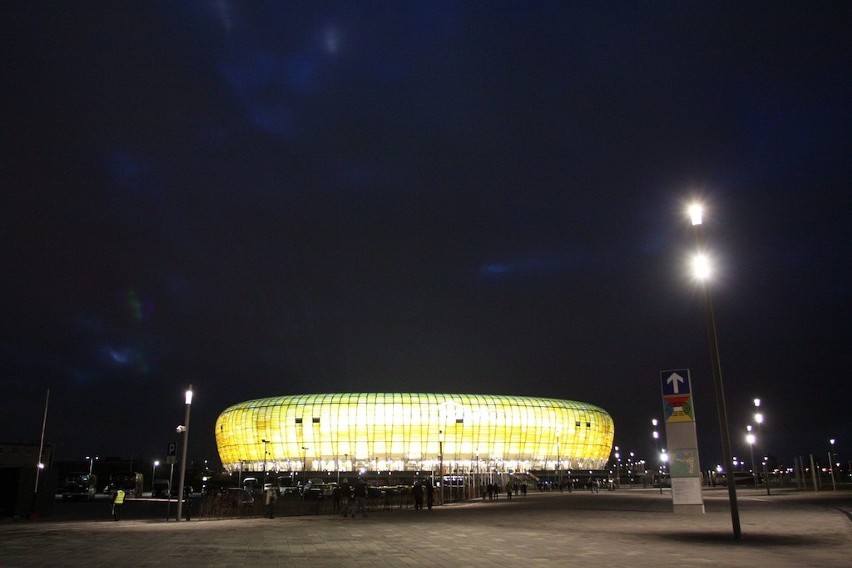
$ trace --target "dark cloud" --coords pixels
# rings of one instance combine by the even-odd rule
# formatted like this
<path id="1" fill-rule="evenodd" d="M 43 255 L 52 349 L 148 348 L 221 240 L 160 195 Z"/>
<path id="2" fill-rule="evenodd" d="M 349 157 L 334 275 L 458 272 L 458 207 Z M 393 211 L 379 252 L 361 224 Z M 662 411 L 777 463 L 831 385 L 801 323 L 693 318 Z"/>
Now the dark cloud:
<path id="1" fill-rule="evenodd" d="M 186 384 L 195 384 L 193 449 L 199 458 L 214 458 L 212 423 L 225 406 L 254 397 L 334 390 L 472 392 L 546 396 L 591 401 L 614 414 L 618 444 L 650 454 L 650 417 L 660 414 L 658 371 L 692 368 L 704 465 L 720 458 L 702 295 L 686 275 L 685 260 L 694 247 L 682 208 L 695 195 L 711 207 L 706 232 L 721 271 L 713 290 L 735 451 L 755 394 L 765 399 L 767 448 L 785 458 L 819 449 L 829 437 L 851 437 L 844 373 L 849 367 L 850 196 L 849 9 L 836 3 L 740 6 L 519 4 L 207 3 L 7 3 L 2 7 L 2 250 L 3 324 L 0 339 L 4 440 L 35 439 L 45 390 L 53 392 L 49 437 L 67 458 L 88 453 L 156 455 L 173 436 Z"/>

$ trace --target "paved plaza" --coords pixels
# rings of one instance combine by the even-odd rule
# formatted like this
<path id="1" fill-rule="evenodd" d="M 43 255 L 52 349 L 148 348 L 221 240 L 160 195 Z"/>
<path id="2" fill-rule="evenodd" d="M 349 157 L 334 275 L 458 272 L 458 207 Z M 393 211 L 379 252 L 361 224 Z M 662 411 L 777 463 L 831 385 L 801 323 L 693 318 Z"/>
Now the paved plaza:
<path id="1" fill-rule="evenodd" d="M 852 492 L 790 492 L 769 496 L 755 489 L 740 491 L 739 503 L 743 540 L 734 541 L 726 491 L 705 490 L 705 515 L 672 515 L 671 496 L 651 489 L 622 490 L 614 492 L 533 493 L 507 501 L 462 503 L 421 511 L 410 509 L 372 512 L 366 517 L 315 516 L 167 522 L 162 520 L 8 521 L 0 523 L 0 564 L 4 567 L 58 566 L 305 567 L 380 567 L 425 566 L 437 568 L 467 566 L 750 566 L 852 566 Z"/>

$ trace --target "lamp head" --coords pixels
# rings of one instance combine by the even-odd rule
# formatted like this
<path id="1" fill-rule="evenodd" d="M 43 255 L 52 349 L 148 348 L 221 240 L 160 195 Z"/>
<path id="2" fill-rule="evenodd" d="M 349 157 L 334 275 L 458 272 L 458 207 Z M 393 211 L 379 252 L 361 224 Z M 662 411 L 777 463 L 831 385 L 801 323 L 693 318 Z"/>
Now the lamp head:
<path id="1" fill-rule="evenodd" d="M 703 205 L 696 203 L 689 206 L 688 210 L 692 226 L 701 225 L 703 220 Z"/>
<path id="2" fill-rule="evenodd" d="M 709 278 L 711 274 L 711 266 L 709 258 L 704 254 L 696 254 L 693 258 L 692 265 L 693 263 L 693 275 L 699 280 L 705 280 Z"/>

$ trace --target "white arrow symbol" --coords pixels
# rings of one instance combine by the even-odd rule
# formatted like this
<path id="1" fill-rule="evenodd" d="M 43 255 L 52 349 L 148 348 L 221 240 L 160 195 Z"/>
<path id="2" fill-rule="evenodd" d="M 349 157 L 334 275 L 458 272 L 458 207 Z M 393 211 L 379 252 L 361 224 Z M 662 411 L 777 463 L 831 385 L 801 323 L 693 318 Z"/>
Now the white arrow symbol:
<path id="1" fill-rule="evenodd" d="M 674 373 L 667 379 L 666 383 L 672 384 L 674 394 L 679 394 L 679 387 L 678 382 L 683 383 L 684 381 L 683 377 L 676 373 Z"/>

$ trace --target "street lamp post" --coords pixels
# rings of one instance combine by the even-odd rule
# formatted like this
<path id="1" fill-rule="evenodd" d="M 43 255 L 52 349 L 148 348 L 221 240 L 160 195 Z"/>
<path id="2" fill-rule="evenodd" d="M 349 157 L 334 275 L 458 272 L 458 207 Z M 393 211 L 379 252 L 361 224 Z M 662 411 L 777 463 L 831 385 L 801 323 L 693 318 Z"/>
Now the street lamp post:
<path id="1" fill-rule="evenodd" d="M 304 486 L 307 482 L 306 472 L 307 460 L 306 456 L 307 450 L 310 448 L 303 446 L 301 448 L 303 452 L 303 484 Z"/>
<path id="2" fill-rule="evenodd" d="M 757 425 L 758 440 L 758 444 L 759 451 L 763 458 L 762 462 L 767 495 L 770 495 L 770 483 L 767 466 L 768 457 L 764 454 L 765 447 L 760 437 L 760 426 L 764 420 L 763 414 L 759 412 L 755 412 L 754 418 Z M 761 402 L 760 398 L 754 398 L 754 407 L 759 409 Z"/>
<path id="3" fill-rule="evenodd" d="M 616 482 L 615 484 L 617 488 L 620 488 L 620 455 L 618 446 L 614 446 L 615 451 L 614 456 L 616 463 Z"/>
<path id="4" fill-rule="evenodd" d="M 757 488 L 757 472 L 756 465 L 754 459 L 754 452 L 753 447 L 756 440 L 755 435 L 751 433 L 752 427 L 753 426 L 749 425 L 747 427 L 748 434 L 746 436 L 746 440 L 749 445 L 752 470 L 752 475 L 753 479 L 754 487 Z"/>
<path id="5" fill-rule="evenodd" d="M 835 439 L 831 439 L 829 440 L 831 448 L 828 455 L 829 461 L 830 472 L 832 481 L 833 491 L 836 491 L 836 486 L 834 470 L 834 449 Z"/>
<path id="6" fill-rule="evenodd" d="M 266 491 L 266 484 L 268 480 L 267 471 L 267 462 L 268 448 L 269 440 L 263 439 L 261 441 L 264 445 L 263 471 L 262 481 L 263 485 L 263 490 Z"/>
<path id="7" fill-rule="evenodd" d="M 86 456 L 86 459 L 90 461 L 89 475 L 91 476 L 93 473 L 93 463 L 94 461 L 99 459 L 99 457 L 97 456 Z"/>
<path id="8" fill-rule="evenodd" d="M 193 396 L 192 385 L 191 384 L 185 393 L 185 418 L 183 426 L 178 429 L 183 432 L 184 436 L 180 468 L 177 509 L 177 521 L 180 521 L 182 517 L 182 508 L 184 496 L 184 488 L 188 443 L 190 414 L 192 399 Z"/>
<path id="9" fill-rule="evenodd" d="M 561 433 L 558 429 L 555 434 L 556 438 L 557 458 L 556 462 L 557 476 L 557 481 L 559 488 L 560 493 L 563 489 L 562 484 L 561 455 L 560 438 Z"/>
<path id="10" fill-rule="evenodd" d="M 443 430 L 439 430 L 439 452 L 440 462 L 439 471 L 440 487 L 441 505 L 443 505 L 445 496 L 444 493 L 443 452 L 443 442 L 444 438 L 443 434 Z"/>
<path id="11" fill-rule="evenodd" d="M 701 229 L 703 220 L 703 207 L 697 204 L 690 207 L 689 211 L 700 255 L 696 259 L 696 275 L 702 282 L 704 287 L 706 303 L 706 316 L 714 380 L 715 391 L 723 457 L 728 471 L 727 482 L 734 539 L 741 539 L 741 530 L 732 461 L 732 454 L 724 393 L 718 344 L 710 290 L 707 280 L 709 273 L 709 265 L 706 257 L 702 254 L 703 244 L 703 237 Z"/>
<path id="12" fill-rule="evenodd" d="M 154 482 L 156 475 L 156 470 L 160 463 L 158 460 L 154 460 L 153 464 L 152 473 L 151 484 L 152 498 L 154 497 L 153 492 L 154 494 Z"/>
<path id="13" fill-rule="evenodd" d="M 657 430 L 658 422 L 657 418 L 652 418 L 651 423 L 653 428 L 652 435 L 655 445 L 655 454 L 658 458 L 658 464 L 657 464 L 655 477 L 657 477 L 659 483 L 660 495 L 663 491 L 662 474 L 660 462 L 659 435 L 659 431 Z"/>

